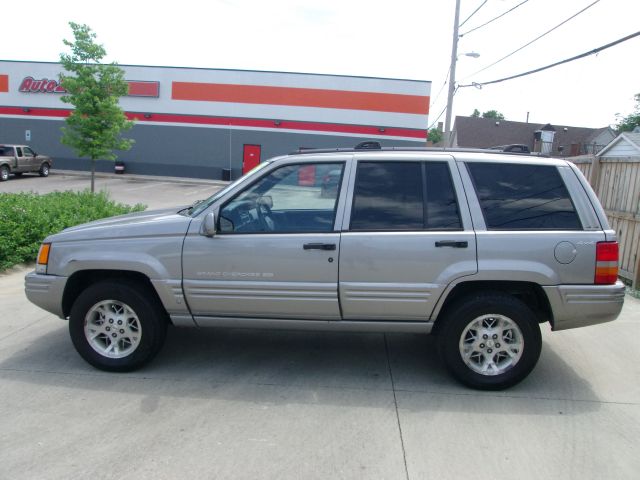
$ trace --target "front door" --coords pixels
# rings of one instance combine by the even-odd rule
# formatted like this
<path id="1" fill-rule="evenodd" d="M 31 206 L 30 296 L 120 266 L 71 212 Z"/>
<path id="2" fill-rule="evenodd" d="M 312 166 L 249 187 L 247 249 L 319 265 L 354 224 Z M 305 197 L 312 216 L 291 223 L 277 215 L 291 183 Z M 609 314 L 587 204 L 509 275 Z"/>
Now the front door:
<path id="1" fill-rule="evenodd" d="M 337 162 L 313 162 L 315 169 L 315 180 L 310 182 L 307 173 L 301 176 L 301 170 L 308 172 L 309 163 L 284 165 L 269 171 L 231 199 L 220 206 L 216 236 L 207 237 L 191 231 L 185 240 L 183 258 L 183 287 L 190 308 L 197 322 L 206 323 L 206 317 L 233 317 L 322 320 L 340 320 L 337 283 L 340 246 L 340 234 L 336 226 L 336 213 L 340 189 L 322 192 L 325 175 L 334 171 L 342 172 L 345 164 Z"/>
<path id="2" fill-rule="evenodd" d="M 24 165 L 25 169 L 32 170 L 36 167 L 37 162 L 37 158 L 34 152 L 28 147 L 24 147 L 23 149 L 24 161 Z"/>
<path id="3" fill-rule="evenodd" d="M 247 173 L 257 166 L 260 162 L 261 150 L 261 145 L 249 145 L 245 144 L 243 148 L 243 156 L 242 173 L 243 175 Z"/>

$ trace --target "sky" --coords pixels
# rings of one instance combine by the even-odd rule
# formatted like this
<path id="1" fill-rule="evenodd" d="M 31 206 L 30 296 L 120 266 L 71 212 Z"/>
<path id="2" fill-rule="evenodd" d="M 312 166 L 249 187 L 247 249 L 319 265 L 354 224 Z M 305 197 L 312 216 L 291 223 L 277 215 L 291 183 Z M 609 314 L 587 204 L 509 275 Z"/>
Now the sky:
<path id="1" fill-rule="evenodd" d="M 455 0 L 262 0 L 181 0 L 175 3 L 140 0 L 97 2 L 82 0 L 30 0 L 26 2 L 4 2 L 0 60 L 57 61 L 65 48 L 61 40 L 73 38 L 67 22 L 89 24 L 108 53 L 107 60 L 126 65 L 152 65 L 313 73 L 427 80 L 432 82 L 429 124 L 435 123 L 446 105 L 447 91 L 445 84 L 450 66 Z M 461 0 L 459 55 L 456 76 L 457 85 L 486 82 L 524 72 L 584 53 L 640 30 L 640 2 L 636 0 L 530 0 L 503 17 L 476 31 L 464 34 L 524 1 L 514 0 Z M 459 87 L 453 102 L 454 116 L 496 109 L 509 120 L 548 123 L 580 127 L 600 127 L 616 124 L 617 115 L 628 115 L 634 110 L 634 95 L 640 92 L 640 36 L 595 55 L 539 73 L 478 89 L 473 87 Z M 573 19 L 517 53 L 482 72 L 477 73 L 597 1 L 594 5 Z M 480 53 L 479 59 L 461 55 L 470 52 Z M 480 5 L 480 9 L 462 24 Z"/>

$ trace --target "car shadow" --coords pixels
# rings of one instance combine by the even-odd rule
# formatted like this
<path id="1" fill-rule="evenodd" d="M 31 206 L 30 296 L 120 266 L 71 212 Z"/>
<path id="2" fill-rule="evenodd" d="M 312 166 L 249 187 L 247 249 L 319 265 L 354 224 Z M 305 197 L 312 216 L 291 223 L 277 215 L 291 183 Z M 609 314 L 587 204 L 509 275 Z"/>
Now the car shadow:
<path id="1" fill-rule="evenodd" d="M 538 365 L 526 380 L 508 390 L 497 392 L 480 392 L 460 386 L 448 374 L 436 354 L 436 338 L 415 334 L 378 334 L 227 329 L 190 329 L 170 327 L 164 348 L 150 364 L 134 372 L 118 374 L 100 371 L 85 363 L 74 350 L 65 325 L 34 338 L 31 343 L 12 354 L 0 363 L 0 376 L 10 376 L 13 381 L 80 389 L 141 394 L 156 398 L 160 387 L 162 396 L 196 398 L 213 397 L 236 401 L 285 403 L 290 400 L 282 392 L 314 392 L 296 396 L 314 403 L 322 401 L 347 405 L 380 406 L 380 396 L 398 395 L 415 397 L 404 405 L 412 410 L 430 410 L 433 406 L 428 396 L 484 397 L 491 401 L 483 403 L 489 413 L 504 413 L 500 403 L 516 399 L 562 401 L 572 402 L 571 414 L 590 412 L 600 408 L 600 401 L 589 384 L 549 346 L 545 345 Z M 465 402 L 439 402 L 438 410 L 464 409 Z M 529 412 L 534 415 L 546 412 L 538 407 Z M 557 410 L 557 402 L 550 402 L 549 410 Z M 525 410 L 530 402 L 523 402 Z"/>

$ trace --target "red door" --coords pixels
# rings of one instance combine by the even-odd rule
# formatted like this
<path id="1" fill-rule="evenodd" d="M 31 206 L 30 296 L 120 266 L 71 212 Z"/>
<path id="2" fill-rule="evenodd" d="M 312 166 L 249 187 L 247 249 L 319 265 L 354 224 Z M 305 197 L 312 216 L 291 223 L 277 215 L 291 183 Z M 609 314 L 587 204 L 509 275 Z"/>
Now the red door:
<path id="1" fill-rule="evenodd" d="M 245 144 L 243 150 L 243 155 L 242 174 L 244 175 L 255 167 L 260 163 L 261 147 L 260 145 L 249 145 Z"/>

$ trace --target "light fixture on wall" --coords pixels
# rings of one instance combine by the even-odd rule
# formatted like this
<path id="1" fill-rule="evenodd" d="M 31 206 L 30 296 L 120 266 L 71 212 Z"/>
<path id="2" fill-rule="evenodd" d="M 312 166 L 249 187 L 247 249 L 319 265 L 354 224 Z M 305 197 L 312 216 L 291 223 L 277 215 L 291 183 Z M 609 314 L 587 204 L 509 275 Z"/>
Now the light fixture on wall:
<path id="1" fill-rule="evenodd" d="M 385 132 L 386 130 L 384 127 L 380 127 L 379 130 L 379 132 Z"/>
<path id="2" fill-rule="evenodd" d="M 27 113 L 31 111 L 32 110 L 28 107 L 23 107 L 22 111 Z"/>
<path id="3" fill-rule="evenodd" d="M 145 119 L 148 119 L 152 117 L 152 114 L 150 113 L 145 113 L 144 116 Z"/>
<path id="4" fill-rule="evenodd" d="M 275 126 L 279 126 L 281 125 L 281 121 L 279 120 L 274 120 L 274 124 Z"/>

